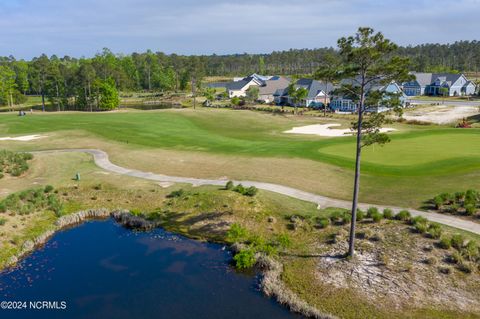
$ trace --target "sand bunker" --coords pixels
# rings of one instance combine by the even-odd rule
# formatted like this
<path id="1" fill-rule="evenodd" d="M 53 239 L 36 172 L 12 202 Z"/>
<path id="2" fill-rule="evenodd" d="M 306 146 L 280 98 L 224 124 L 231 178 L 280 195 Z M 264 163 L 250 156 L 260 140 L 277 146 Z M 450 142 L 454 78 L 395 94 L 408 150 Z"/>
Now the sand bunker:
<path id="1" fill-rule="evenodd" d="M 26 135 L 28 136 L 10 137 L 0 137 L 0 141 L 10 141 L 8 140 L 15 141 L 30 141 L 46 137 L 42 135 Z"/>
<path id="2" fill-rule="evenodd" d="M 319 135 L 318 136 L 332 137 L 351 136 L 354 132 L 350 129 L 330 129 L 333 127 L 341 126 L 341 124 L 333 123 L 329 124 L 318 124 L 299 127 L 295 127 L 288 131 L 283 132 L 285 133 L 300 134 Z M 385 132 L 396 131 L 392 128 L 383 128 L 379 131 Z"/>

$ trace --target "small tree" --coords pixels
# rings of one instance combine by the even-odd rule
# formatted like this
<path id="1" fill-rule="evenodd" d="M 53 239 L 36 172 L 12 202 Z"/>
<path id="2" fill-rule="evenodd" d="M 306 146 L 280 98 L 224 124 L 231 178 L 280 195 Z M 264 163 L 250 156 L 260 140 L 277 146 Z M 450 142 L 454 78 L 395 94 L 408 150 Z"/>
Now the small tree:
<path id="1" fill-rule="evenodd" d="M 439 87 L 439 92 L 442 97 L 442 104 L 446 103 L 445 102 L 445 97 L 447 97 L 449 93 L 449 89 L 445 87 L 441 87 L 440 89 Z"/>
<path id="2" fill-rule="evenodd" d="M 203 94 L 203 95 L 206 99 L 207 104 L 209 104 L 214 101 L 216 92 L 214 88 L 208 88 L 208 87 L 204 89 Z"/>
<path id="3" fill-rule="evenodd" d="M 297 88 L 294 83 L 293 83 L 289 85 L 288 90 L 288 94 L 293 104 L 294 108 L 294 114 L 297 114 L 297 107 L 300 102 L 304 100 L 305 100 L 308 95 L 308 91 L 305 88 L 301 87 Z"/>
<path id="4" fill-rule="evenodd" d="M 334 82 L 338 77 L 338 69 L 340 62 L 339 56 L 333 53 L 329 52 L 322 57 L 322 61 L 319 68 L 315 73 L 314 77 L 319 80 L 320 80 L 325 84 L 324 109 L 324 116 L 326 116 L 327 96 L 331 93 L 328 90 L 328 85 Z"/>
<path id="5" fill-rule="evenodd" d="M 400 57 L 393 54 L 398 47 L 389 40 L 384 38 L 382 32 L 374 33 L 374 29 L 361 27 L 354 36 L 339 38 L 338 45 L 341 62 L 337 71 L 341 79 L 349 79 L 348 84 L 342 84 L 341 91 L 347 92 L 352 99 L 358 103 L 358 120 L 352 125 L 356 133 L 356 150 L 354 184 L 351 218 L 348 255 L 353 257 L 355 236 L 356 216 L 360 186 L 360 174 L 361 152 L 362 148 L 374 144 L 386 144 L 389 140 L 388 136 L 379 131 L 386 117 L 381 114 L 376 114 L 365 120 L 364 115 L 366 105 L 378 105 L 379 103 L 394 104 L 399 99 L 385 99 L 386 92 L 371 90 L 376 85 L 389 83 L 394 80 L 404 82 L 412 78 L 408 73 L 409 59 Z"/>
<path id="6" fill-rule="evenodd" d="M 99 110 L 112 110 L 118 107 L 120 102 L 118 92 L 115 86 L 115 83 L 113 79 L 110 78 L 104 81 L 98 80 L 94 83 L 97 91 L 97 106 Z"/>
<path id="7" fill-rule="evenodd" d="M 258 100 L 259 96 L 259 88 L 256 86 L 251 86 L 247 89 L 246 93 L 246 97 L 248 101 L 253 102 Z"/>

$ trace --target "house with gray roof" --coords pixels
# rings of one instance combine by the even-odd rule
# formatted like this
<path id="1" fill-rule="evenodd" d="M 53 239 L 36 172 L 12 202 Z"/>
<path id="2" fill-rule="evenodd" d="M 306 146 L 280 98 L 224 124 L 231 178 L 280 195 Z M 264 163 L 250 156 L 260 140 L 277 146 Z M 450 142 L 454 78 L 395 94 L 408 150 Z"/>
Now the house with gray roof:
<path id="1" fill-rule="evenodd" d="M 290 79 L 285 77 L 275 76 L 268 80 L 264 81 L 262 85 L 259 88 L 259 95 L 258 100 L 267 103 L 272 103 L 275 99 L 275 93 L 279 91 L 284 91 L 290 84 Z"/>
<path id="2" fill-rule="evenodd" d="M 264 85 L 264 81 L 258 78 L 253 76 L 250 76 L 238 81 L 234 81 L 227 84 L 226 87 L 228 94 L 229 98 L 238 97 L 245 97 L 246 95 L 247 90 L 252 86 L 259 86 Z"/>
<path id="3" fill-rule="evenodd" d="M 400 86 L 396 82 L 392 82 L 384 85 L 378 83 L 374 83 L 366 87 L 368 92 L 375 91 L 380 91 L 386 93 L 381 102 L 377 105 L 367 105 L 364 109 L 368 112 L 373 112 L 377 113 L 384 112 L 390 110 L 390 108 L 386 106 L 387 102 L 381 103 L 392 97 L 387 95 L 394 95 L 398 96 L 400 102 L 400 106 L 404 108 L 408 106 L 407 97 Z M 329 105 L 330 109 L 335 112 L 346 113 L 354 113 L 358 111 L 358 107 L 359 105 L 358 101 L 355 101 L 348 97 L 340 95 L 332 96 L 332 100 Z M 351 85 L 355 86 L 356 84 L 355 80 L 348 79 L 341 81 L 341 84 Z"/>
<path id="4" fill-rule="evenodd" d="M 311 107 L 319 107 L 330 102 L 330 92 L 332 92 L 334 88 L 332 84 L 328 83 L 328 84 L 311 79 L 303 78 L 296 81 L 294 87 L 297 89 L 301 88 L 305 88 L 308 93 L 306 99 L 305 99 L 299 103 L 301 104 L 296 106 Z M 288 94 L 288 87 L 283 90 L 279 90 L 274 93 L 274 98 L 276 103 L 280 105 L 289 105 L 293 106 L 292 100 Z"/>
<path id="5" fill-rule="evenodd" d="M 448 96 L 458 96 L 473 95 L 476 90 L 476 85 L 467 79 L 463 74 L 441 73 L 411 73 L 416 77 L 412 81 L 403 83 L 403 90 L 407 96 L 429 95 L 432 96 L 443 95 L 443 91 L 445 90 Z"/>

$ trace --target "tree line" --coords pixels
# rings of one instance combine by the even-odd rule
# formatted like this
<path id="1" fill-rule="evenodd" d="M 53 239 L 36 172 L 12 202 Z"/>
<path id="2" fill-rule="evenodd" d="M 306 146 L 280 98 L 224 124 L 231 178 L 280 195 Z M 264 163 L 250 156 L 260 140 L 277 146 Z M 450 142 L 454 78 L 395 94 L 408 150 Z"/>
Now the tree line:
<path id="1" fill-rule="evenodd" d="M 15 105 L 25 101 L 25 94 L 42 95 L 42 104 L 48 102 L 59 110 L 71 109 L 82 110 L 108 109 L 115 106 L 107 101 L 116 101 L 114 91 L 182 91 L 200 86 L 203 76 L 238 76 L 257 72 L 263 74 L 301 75 L 313 74 L 333 55 L 339 55 L 338 49 L 330 48 L 308 49 L 293 49 L 286 51 L 275 51 L 269 54 L 248 54 L 193 56 L 186 56 L 149 51 L 142 53 L 134 53 L 129 55 L 115 54 L 106 48 L 91 58 L 75 58 L 67 56 L 63 57 L 41 55 L 29 61 L 18 60 L 13 57 L 0 57 L 0 105 Z M 390 54 L 410 58 L 409 70 L 430 72 L 480 72 L 480 41 L 460 41 L 452 44 L 424 44 L 415 46 L 399 47 Z"/>

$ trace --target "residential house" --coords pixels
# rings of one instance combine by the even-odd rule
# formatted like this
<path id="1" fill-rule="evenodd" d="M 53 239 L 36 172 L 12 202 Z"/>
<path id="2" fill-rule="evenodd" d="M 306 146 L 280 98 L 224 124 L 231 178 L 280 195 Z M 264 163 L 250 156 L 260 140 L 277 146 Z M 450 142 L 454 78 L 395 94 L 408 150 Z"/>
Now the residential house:
<path id="1" fill-rule="evenodd" d="M 403 90 L 407 96 L 430 95 L 434 96 L 437 95 L 443 95 L 444 88 L 447 96 L 473 95 L 476 90 L 475 84 L 467 79 L 463 74 L 441 73 L 411 73 L 416 77 L 412 81 L 403 83 Z"/>
<path id="2" fill-rule="evenodd" d="M 224 83 L 220 84 L 215 83 L 210 87 L 217 87 L 221 86 L 226 88 L 229 98 L 236 97 L 245 97 L 248 89 L 252 86 L 259 86 L 257 87 L 265 86 L 266 82 L 275 79 L 279 77 L 259 75 L 255 73 L 251 75 L 243 78 L 236 78 L 231 82 Z"/>
<path id="3" fill-rule="evenodd" d="M 262 85 L 259 88 L 259 93 L 258 100 L 266 103 L 270 103 L 275 100 L 275 96 L 274 96 L 277 91 L 282 91 L 286 89 L 290 84 L 290 80 L 287 78 L 278 76 L 274 76 L 268 80 L 264 81 Z"/>
<path id="4" fill-rule="evenodd" d="M 238 97 L 245 97 L 246 95 L 247 90 L 252 86 L 260 86 L 264 84 L 264 81 L 252 76 L 250 76 L 241 80 L 228 83 L 226 87 L 228 94 L 229 98 Z"/>
<path id="5" fill-rule="evenodd" d="M 357 112 L 358 108 L 358 102 L 343 96 L 335 96 L 330 103 L 329 107 L 335 112 L 349 113 L 353 113 Z M 398 94 L 402 108 L 408 106 L 407 97 L 400 86 L 396 82 L 392 82 L 386 85 L 380 85 L 376 84 L 366 88 L 369 91 L 373 91 L 380 90 L 380 91 L 392 94 Z M 366 106 L 365 110 L 368 112 L 384 112 L 389 110 L 389 108 L 381 103 L 379 105 L 373 106 Z M 355 85 L 353 80 L 344 80 L 343 83 Z M 385 98 L 386 99 L 390 98 L 387 95 Z"/>
<path id="6" fill-rule="evenodd" d="M 329 83 L 327 85 L 321 82 L 311 79 L 303 78 L 296 81 L 294 86 L 296 89 L 303 88 L 307 89 L 307 98 L 300 102 L 295 106 L 308 107 L 319 107 L 324 105 L 324 103 L 328 104 L 330 101 L 330 92 L 333 91 L 333 85 Z M 288 87 L 283 90 L 277 90 L 274 94 L 274 99 L 276 104 L 283 105 L 289 105 L 294 106 L 292 100 L 288 94 Z"/>

